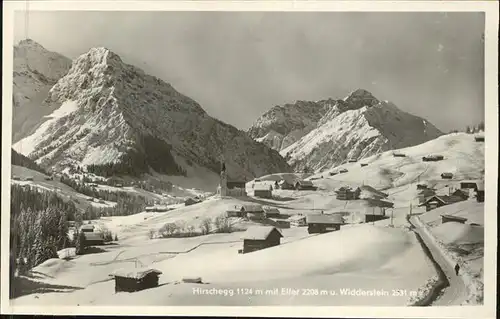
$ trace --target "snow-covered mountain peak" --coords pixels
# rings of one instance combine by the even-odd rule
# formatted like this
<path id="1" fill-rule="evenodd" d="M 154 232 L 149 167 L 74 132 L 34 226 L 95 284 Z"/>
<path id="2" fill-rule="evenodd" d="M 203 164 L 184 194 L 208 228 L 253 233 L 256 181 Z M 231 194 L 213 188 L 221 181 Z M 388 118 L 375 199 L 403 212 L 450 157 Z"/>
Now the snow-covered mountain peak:
<path id="1" fill-rule="evenodd" d="M 170 175 L 188 175 L 201 168 L 217 173 L 220 167 L 219 158 L 224 153 L 228 176 L 235 178 L 250 178 L 271 172 L 286 171 L 291 169 L 278 153 L 255 141 L 235 128 L 210 117 L 197 102 L 178 92 L 169 84 L 156 77 L 147 74 L 142 70 L 126 63 L 116 54 L 104 47 L 91 49 L 74 60 L 70 69 L 51 89 L 46 100 L 46 105 L 54 106 L 54 111 L 45 117 L 46 121 L 33 133 L 15 144 L 14 148 L 23 154 L 28 155 L 41 164 L 53 167 L 57 170 L 70 166 L 88 165 L 96 172 L 108 174 L 139 174 L 148 172 L 151 167 L 155 172 Z"/>

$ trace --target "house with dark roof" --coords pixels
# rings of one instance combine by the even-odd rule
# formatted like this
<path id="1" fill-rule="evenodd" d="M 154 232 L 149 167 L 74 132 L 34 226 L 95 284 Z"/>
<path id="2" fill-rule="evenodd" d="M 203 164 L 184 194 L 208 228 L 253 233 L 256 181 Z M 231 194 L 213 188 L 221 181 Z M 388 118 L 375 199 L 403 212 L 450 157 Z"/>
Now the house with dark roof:
<path id="1" fill-rule="evenodd" d="M 295 183 L 295 189 L 298 190 L 315 190 L 317 189 L 312 182 L 313 181 L 307 180 L 300 180 Z"/>
<path id="2" fill-rule="evenodd" d="M 151 268 L 145 267 L 128 269 L 119 269 L 109 275 L 114 278 L 115 282 L 115 292 L 133 292 L 155 287 L 158 287 L 159 277 L 162 273 L 161 271 Z"/>
<path id="3" fill-rule="evenodd" d="M 242 237 L 243 241 L 243 248 L 239 253 L 247 253 L 280 245 L 280 241 L 283 236 L 279 229 L 273 226 L 255 226 L 248 228 Z"/>
<path id="4" fill-rule="evenodd" d="M 433 209 L 444 206 L 459 202 L 464 200 L 463 198 L 459 196 L 443 195 L 434 195 L 428 198 L 427 198 L 425 202 L 419 205 L 420 206 L 425 206 L 427 211 L 433 210 Z"/>
<path id="5" fill-rule="evenodd" d="M 463 180 L 461 181 L 460 182 L 460 189 L 472 189 L 475 191 L 477 188 L 478 183 L 482 182 L 479 180 Z"/>
<path id="6" fill-rule="evenodd" d="M 386 215 L 386 208 L 384 207 L 367 207 L 365 211 L 365 223 L 373 222 L 386 219 L 389 217 L 387 216 Z"/>
<path id="7" fill-rule="evenodd" d="M 267 206 L 263 208 L 266 218 L 276 218 L 281 216 L 279 209 L 275 207 L 271 207 Z"/>
<path id="8" fill-rule="evenodd" d="M 261 183 L 257 183 L 253 185 L 253 187 L 252 192 L 254 197 L 264 198 L 271 199 L 272 197 L 272 185 L 268 185 Z"/>
<path id="9" fill-rule="evenodd" d="M 444 179 L 451 179 L 453 178 L 453 174 L 449 172 L 445 172 L 441 174 L 441 178 Z"/>
<path id="10" fill-rule="evenodd" d="M 324 233 L 333 231 L 340 230 L 340 228 L 344 223 L 342 216 L 339 214 L 331 214 L 327 215 L 323 214 L 316 214 L 312 215 L 307 215 L 306 220 L 307 225 L 309 234 L 316 233 Z"/>

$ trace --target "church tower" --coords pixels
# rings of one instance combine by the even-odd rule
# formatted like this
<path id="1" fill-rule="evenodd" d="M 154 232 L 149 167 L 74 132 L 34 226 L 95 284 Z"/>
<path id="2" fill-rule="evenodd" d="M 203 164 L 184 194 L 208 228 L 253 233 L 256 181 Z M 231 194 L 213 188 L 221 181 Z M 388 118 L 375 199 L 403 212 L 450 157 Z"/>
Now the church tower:
<path id="1" fill-rule="evenodd" d="M 222 159 L 221 164 L 220 178 L 219 189 L 220 196 L 223 197 L 227 196 L 227 175 L 225 163 L 224 159 Z"/>

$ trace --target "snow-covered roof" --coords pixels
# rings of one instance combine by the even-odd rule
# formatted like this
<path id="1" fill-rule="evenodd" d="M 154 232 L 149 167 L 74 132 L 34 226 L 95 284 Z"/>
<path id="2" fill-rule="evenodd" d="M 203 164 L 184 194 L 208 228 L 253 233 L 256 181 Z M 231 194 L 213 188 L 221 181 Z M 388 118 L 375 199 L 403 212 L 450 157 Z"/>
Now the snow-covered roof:
<path id="1" fill-rule="evenodd" d="M 262 206 L 257 204 L 246 204 L 241 206 L 241 210 L 244 210 L 246 212 L 262 212 L 264 211 Z"/>
<path id="2" fill-rule="evenodd" d="M 80 229 L 91 230 L 95 229 L 95 226 L 91 224 L 84 224 L 86 225 L 82 225 L 80 228 Z"/>
<path id="3" fill-rule="evenodd" d="M 307 223 L 311 223 L 332 224 L 342 224 L 344 223 L 341 215 L 339 214 L 333 214 L 329 215 L 321 214 L 309 215 L 306 218 Z"/>
<path id="4" fill-rule="evenodd" d="M 144 278 L 147 274 L 154 273 L 159 275 L 163 273 L 162 272 L 156 269 L 144 267 L 140 267 L 142 268 L 128 269 L 124 269 L 126 268 L 119 269 L 113 272 L 113 273 L 109 275 L 113 277 L 119 276 L 117 277 L 123 277 L 136 279 L 140 279 Z"/>
<path id="5" fill-rule="evenodd" d="M 268 191 L 272 190 L 271 185 L 260 183 L 256 183 L 253 188 L 254 190 L 261 191 Z"/>
<path id="6" fill-rule="evenodd" d="M 84 235 L 86 240 L 95 240 L 99 241 L 104 240 L 103 235 L 102 233 L 98 232 L 85 232 L 83 233 Z"/>
<path id="7" fill-rule="evenodd" d="M 301 215 L 296 214 L 298 215 L 293 215 L 288 218 L 288 220 L 293 221 L 297 221 L 303 219 L 307 218 L 305 217 L 307 216 Z"/>
<path id="8" fill-rule="evenodd" d="M 274 231 L 276 231 L 279 233 L 280 237 L 283 237 L 282 233 L 275 227 L 273 226 L 253 226 L 255 227 L 248 228 L 246 232 L 244 233 L 242 238 L 244 239 L 259 240 L 263 240 L 267 239 L 270 234 Z"/>
<path id="9" fill-rule="evenodd" d="M 279 213 L 279 210 L 277 208 L 273 207 L 264 207 L 263 210 L 267 213 Z"/>
<path id="10" fill-rule="evenodd" d="M 297 181 L 300 185 L 305 186 L 313 186 L 313 185 L 312 181 L 308 180 L 301 180 Z"/>

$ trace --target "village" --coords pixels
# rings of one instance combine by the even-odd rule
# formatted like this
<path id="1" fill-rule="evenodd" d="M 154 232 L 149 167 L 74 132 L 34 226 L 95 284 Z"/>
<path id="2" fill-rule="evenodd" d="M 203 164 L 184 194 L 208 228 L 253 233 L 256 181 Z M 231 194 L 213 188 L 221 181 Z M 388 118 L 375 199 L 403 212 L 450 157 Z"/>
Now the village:
<path id="1" fill-rule="evenodd" d="M 228 179 L 225 166 L 222 162 L 218 182 L 213 193 L 190 196 L 168 203 L 157 201 L 140 213 L 128 216 L 103 216 L 94 220 L 86 220 L 77 230 L 85 239 L 86 252 L 78 255 L 72 247 L 59 252 L 60 260 L 48 260 L 32 270 L 50 276 L 43 280 L 49 283 L 83 287 L 69 294 L 82 302 L 98 302 L 92 289 L 108 290 L 106 302 L 120 298 L 120 292 L 139 293 L 167 288 L 178 297 L 169 302 L 175 303 L 184 298 L 196 305 L 200 299 L 190 299 L 187 291 L 176 287 L 216 283 L 234 287 L 243 281 L 248 287 L 250 281 L 278 284 L 290 275 L 303 285 L 323 285 L 325 289 L 341 289 L 342 280 L 335 284 L 331 279 L 320 283 L 314 279 L 328 268 L 356 263 L 360 255 L 374 261 L 366 271 L 377 273 L 383 264 L 381 256 L 394 261 L 397 272 L 409 277 L 411 270 L 400 268 L 397 250 L 407 251 L 415 261 L 414 277 L 405 289 L 416 291 L 434 276 L 434 269 L 426 260 L 421 244 L 410 236 L 415 227 L 423 227 L 439 238 L 441 228 L 450 228 L 472 237 L 484 227 L 484 179 L 481 175 L 481 156 L 474 162 L 455 168 L 449 164 L 461 156 L 463 148 L 472 147 L 481 150 L 482 142 L 460 134 L 443 137 L 425 147 L 418 146 L 357 161 L 353 159 L 338 167 L 317 174 L 293 173 L 270 174 L 249 181 Z M 479 243 L 466 241 L 455 245 L 464 268 L 479 275 L 482 271 L 482 258 L 477 258 Z M 360 250 L 358 254 L 323 255 L 321 248 L 346 242 Z M 265 304 L 283 302 L 283 296 L 270 300 L 255 299 L 251 304 Z M 381 301 L 390 304 L 411 304 L 407 297 Z M 33 176 L 16 177 L 15 183 L 31 184 Z M 397 281 L 387 280 L 382 285 L 389 291 L 397 286 Z M 15 302 L 33 302 L 33 294 L 16 298 Z M 387 248 L 375 252 L 369 247 L 378 241 Z M 449 144 L 449 140 L 455 141 L 455 150 L 438 148 Z M 288 264 L 286 270 L 272 264 L 279 260 Z M 328 303 L 327 299 L 309 299 L 312 304 Z M 308 268 L 315 276 L 301 279 Z M 431 146 L 435 151 L 428 155 L 420 155 Z M 44 294 L 43 301 L 50 302 L 52 294 Z M 75 232 L 75 223 L 70 223 L 70 235 Z M 311 259 L 297 260 L 301 253 Z M 72 275 L 74 271 L 81 273 L 78 279 Z M 213 265 L 197 262 L 211 260 Z M 356 270 L 352 276 L 364 276 Z M 330 298 L 345 298 L 349 296 L 330 296 Z M 235 304 L 247 304 L 243 299 Z M 115 237 L 107 235 L 111 230 Z"/>

